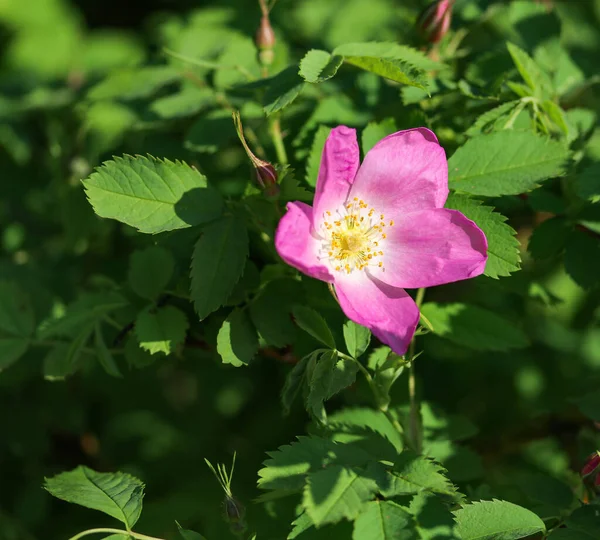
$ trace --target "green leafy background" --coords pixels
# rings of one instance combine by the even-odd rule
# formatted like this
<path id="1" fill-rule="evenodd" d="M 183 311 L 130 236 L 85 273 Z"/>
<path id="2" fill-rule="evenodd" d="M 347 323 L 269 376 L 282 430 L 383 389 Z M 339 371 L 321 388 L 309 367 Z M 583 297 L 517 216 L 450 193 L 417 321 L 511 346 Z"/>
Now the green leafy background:
<path id="1" fill-rule="evenodd" d="M 598 82 L 600 2 L 456 0 L 451 31 L 432 51 L 414 29 L 425 0 L 278 0 L 270 15 L 277 39 L 273 63 L 264 74 L 253 40 L 260 18 L 258 3 L 248 0 L 223 3 L 155 0 L 141 3 L 56 0 L 0 1 L 0 346 L 0 540 L 64 539 L 90 527 L 128 528 L 165 539 L 231 538 L 232 522 L 222 518 L 225 495 L 203 459 L 228 465 L 237 452 L 232 504 L 244 506 L 245 537 L 366 540 L 427 539 L 600 538 L 598 500 L 578 475 L 587 455 L 600 448 L 600 280 L 600 142 Z M 450 196 L 446 206 L 463 212 L 486 232 L 490 254 L 483 277 L 426 291 L 415 362 L 422 456 L 410 450 L 407 363 L 343 316 L 326 286 L 283 265 L 273 249 L 273 231 L 287 200 L 311 201 L 323 146 L 330 129 L 340 123 L 357 128 L 363 155 L 381 138 L 397 130 L 425 126 L 435 131 L 449 159 Z M 239 109 L 249 144 L 263 158 L 279 166 L 280 193 L 262 194 L 230 118 Z M 287 164 L 272 136 L 280 128 Z"/>

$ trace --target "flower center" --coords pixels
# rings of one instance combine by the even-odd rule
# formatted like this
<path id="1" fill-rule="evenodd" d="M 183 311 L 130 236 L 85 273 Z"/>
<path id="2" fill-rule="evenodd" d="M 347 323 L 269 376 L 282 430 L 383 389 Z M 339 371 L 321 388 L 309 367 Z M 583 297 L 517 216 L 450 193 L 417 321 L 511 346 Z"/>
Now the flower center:
<path id="1" fill-rule="evenodd" d="M 345 205 L 333 211 L 326 211 L 319 232 L 322 239 L 320 254 L 320 259 L 329 261 L 332 267 L 337 271 L 343 271 L 349 274 L 355 271 L 363 270 L 368 267 L 377 267 L 385 271 L 382 260 L 384 253 L 383 249 L 386 239 L 385 228 L 393 226 L 394 222 L 390 221 L 386 224 L 384 214 L 378 212 L 363 201 L 355 197 L 352 201 L 348 201 Z"/>

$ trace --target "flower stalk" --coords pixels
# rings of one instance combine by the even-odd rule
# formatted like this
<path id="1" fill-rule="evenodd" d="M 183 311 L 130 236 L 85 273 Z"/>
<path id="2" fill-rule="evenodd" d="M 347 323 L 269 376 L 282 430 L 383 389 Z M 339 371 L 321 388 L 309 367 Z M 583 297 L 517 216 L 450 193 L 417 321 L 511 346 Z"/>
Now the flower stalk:
<path id="1" fill-rule="evenodd" d="M 257 157 L 252 151 L 246 141 L 243 130 L 240 113 L 237 111 L 233 111 L 232 116 L 236 131 L 242 145 L 255 170 L 257 183 L 260 189 L 264 191 L 267 196 L 276 196 L 279 192 L 279 186 L 277 185 L 278 177 L 277 172 L 272 164 Z"/>
<path id="2" fill-rule="evenodd" d="M 415 452 L 420 454 L 422 450 L 422 424 L 420 414 L 420 408 L 416 398 L 416 381 L 414 365 L 415 355 L 415 347 L 416 339 L 414 336 L 409 347 L 408 360 L 409 364 L 408 387 L 410 405 L 409 416 L 409 424 L 408 437 Z M 420 310 L 423 302 L 426 289 L 421 287 L 417 292 L 415 303 Z"/>

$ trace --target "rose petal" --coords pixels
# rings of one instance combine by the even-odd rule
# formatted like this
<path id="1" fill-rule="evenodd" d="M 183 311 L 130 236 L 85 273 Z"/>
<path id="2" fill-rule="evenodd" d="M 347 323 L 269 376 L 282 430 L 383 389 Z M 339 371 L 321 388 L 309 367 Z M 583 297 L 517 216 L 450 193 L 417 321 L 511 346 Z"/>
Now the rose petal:
<path id="1" fill-rule="evenodd" d="M 314 202 L 315 229 L 319 229 L 320 225 L 324 221 L 323 216 L 326 211 L 333 212 L 345 202 L 351 185 L 354 179 L 360 163 L 359 150 L 355 130 L 344 126 L 338 126 L 332 130 L 324 146 L 319 173 L 317 181 Z"/>
<path id="2" fill-rule="evenodd" d="M 456 210 L 442 209 L 432 209 L 412 214 L 394 223 L 394 227 L 385 227 L 387 237 L 382 248 L 384 252 L 383 260 L 384 270 L 377 268 L 372 270 L 373 275 L 392 286 L 406 288 L 430 287 L 475 277 L 483 273 L 487 259 L 487 241 L 484 234 L 475 223 Z"/>
<path id="3" fill-rule="evenodd" d="M 309 205 L 299 202 L 290 202 L 287 206 L 287 211 L 279 223 L 275 235 L 275 246 L 281 258 L 288 264 L 296 268 L 302 272 L 314 278 L 329 282 L 334 281 L 326 266 L 319 261 L 318 256 L 320 242 L 312 227 L 313 217 L 313 209 Z"/>
<path id="4" fill-rule="evenodd" d="M 364 272 L 356 272 L 344 277 L 335 276 L 335 290 L 343 311 L 351 320 L 368 328 L 381 341 L 390 346 L 394 352 L 401 355 L 405 353 L 413 336 L 419 320 L 419 311 L 414 301 L 404 290 L 390 286 L 370 276 Z"/>
<path id="5" fill-rule="evenodd" d="M 397 219 L 403 215 L 430 208 L 443 208 L 448 194 L 448 172 L 445 152 L 438 142 L 433 132 L 425 128 L 417 128 L 392 134 L 379 141 L 367 154 L 357 174 L 350 192 L 350 197 L 357 197 L 384 214 L 389 219 Z"/>

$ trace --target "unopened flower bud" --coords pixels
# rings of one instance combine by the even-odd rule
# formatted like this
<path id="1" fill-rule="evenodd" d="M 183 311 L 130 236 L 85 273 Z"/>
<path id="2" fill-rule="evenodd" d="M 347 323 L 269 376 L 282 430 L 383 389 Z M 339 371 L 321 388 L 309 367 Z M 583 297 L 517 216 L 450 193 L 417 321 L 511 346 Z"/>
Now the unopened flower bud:
<path id="1" fill-rule="evenodd" d="M 600 468 L 600 452 L 596 451 L 589 456 L 588 457 L 581 471 L 581 476 L 586 477 L 590 475 L 596 471 Z M 595 481 L 598 482 L 598 476 Z"/>
<path id="2" fill-rule="evenodd" d="M 272 164 L 259 158 L 252 152 L 247 143 L 244 136 L 239 112 L 235 111 L 232 115 L 237 134 L 252 164 L 255 169 L 258 186 L 268 195 L 267 190 L 278 192 L 279 187 L 277 186 L 278 176 L 277 172 Z"/>
<path id="3" fill-rule="evenodd" d="M 226 519 L 231 523 L 237 523 L 243 521 L 245 513 L 245 508 L 235 497 L 231 497 L 227 496 L 224 501 L 224 507 Z"/>
<path id="4" fill-rule="evenodd" d="M 255 39 L 256 44 L 259 50 L 273 49 L 276 41 L 275 34 L 271 25 L 268 13 L 262 15 L 259 28 L 258 28 Z"/>
<path id="5" fill-rule="evenodd" d="M 262 161 L 257 158 L 257 162 L 260 164 L 255 164 L 256 170 L 257 181 L 260 187 L 266 190 L 267 189 L 273 187 L 278 188 L 277 184 L 278 176 L 276 171 L 274 167 L 270 163 Z"/>
<path id="6" fill-rule="evenodd" d="M 430 43 L 437 43 L 443 38 L 448 31 L 450 26 L 452 9 L 455 0 L 436 0 L 425 8 L 418 17 L 416 25 L 417 29 L 424 39 Z"/>

